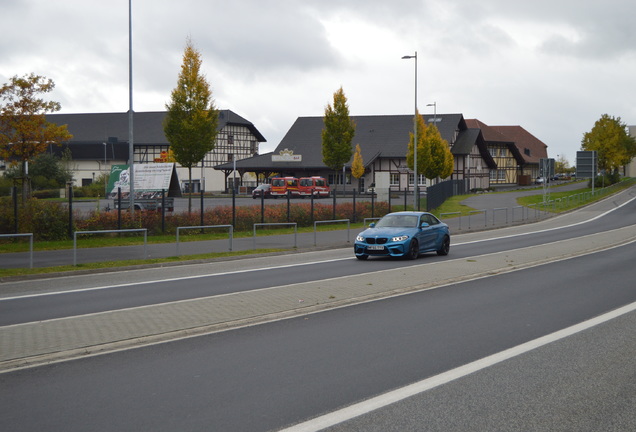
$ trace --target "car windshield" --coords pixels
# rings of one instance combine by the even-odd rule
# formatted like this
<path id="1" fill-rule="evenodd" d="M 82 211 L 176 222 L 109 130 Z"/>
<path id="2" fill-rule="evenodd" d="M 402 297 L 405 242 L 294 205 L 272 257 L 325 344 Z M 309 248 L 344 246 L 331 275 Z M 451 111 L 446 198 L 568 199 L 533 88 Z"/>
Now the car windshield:
<path id="1" fill-rule="evenodd" d="M 418 223 L 418 216 L 414 215 L 385 215 L 376 225 L 376 227 L 417 227 Z"/>

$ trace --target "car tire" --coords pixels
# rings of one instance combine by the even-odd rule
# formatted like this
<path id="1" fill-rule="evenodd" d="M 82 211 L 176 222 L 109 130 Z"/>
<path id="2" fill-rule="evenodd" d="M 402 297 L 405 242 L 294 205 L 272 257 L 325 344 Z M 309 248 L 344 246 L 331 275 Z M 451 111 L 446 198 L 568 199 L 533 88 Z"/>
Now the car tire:
<path id="1" fill-rule="evenodd" d="M 356 258 L 360 260 L 367 260 L 369 256 L 367 255 L 356 255 Z"/>
<path id="2" fill-rule="evenodd" d="M 407 251 L 406 257 L 407 259 L 414 260 L 418 258 L 419 254 L 419 245 L 417 239 L 412 239 L 409 245 L 408 253 Z"/>
<path id="3" fill-rule="evenodd" d="M 440 247 L 441 248 L 437 250 L 437 254 L 441 256 L 445 256 L 448 255 L 450 248 L 450 238 L 447 236 L 445 236 Z"/>

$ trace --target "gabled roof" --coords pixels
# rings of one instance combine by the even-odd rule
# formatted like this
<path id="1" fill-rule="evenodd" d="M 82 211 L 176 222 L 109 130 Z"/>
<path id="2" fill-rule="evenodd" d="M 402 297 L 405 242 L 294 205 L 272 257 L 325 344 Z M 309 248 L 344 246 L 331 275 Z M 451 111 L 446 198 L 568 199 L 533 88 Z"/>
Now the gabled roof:
<path id="1" fill-rule="evenodd" d="M 454 155 L 470 155 L 474 146 L 477 146 L 481 157 L 489 168 L 494 169 L 497 167 L 496 163 L 487 148 L 487 146 L 480 129 L 474 128 L 470 128 L 462 131 L 458 134 L 457 140 L 451 148 L 451 153 Z"/>
<path id="2" fill-rule="evenodd" d="M 466 119 L 466 123 L 469 128 L 477 128 L 481 130 L 483 136 L 485 141 L 489 142 L 510 143 L 512 144 L 513 142 L 510 138 L 505 136 L 494 128 L 485 124 L 477 119 Z"/>
<path id="3" fill-rule="evenodd" d="M 354 149 L 356 144 L 360 144 L 363 161 L 365 165 L 370 165 L 377 157 L 389 158 L 404 158 L 406 154 L 409 140 L 409 135 L 413 130 L 413 115 L 372 115 L 370 116 L 350 116 L 356 126 L 356 132 L 351 144 Z M 272 167 L 280 170 L 317 169 L 326 169 L 322 159 L 322 130 L 324 126 L 323 117 L 298 117 L 272 154 L 276 155 L 285 150 L 293 151 L 294 155 L 302 155 L 302 163 L 292 162 L 272 162 L 270 153 L 268 162 L 262 155 L 236 161 L 237 166 L 244 170 Z M 450 143 L 454 141 L 457 130 L 467 129 L 462 114 L 437 114 L 436 116 L 430 115 L 423 115 L 426 122 L 431 123 L 435 117 L 437 126 L 443 138 Z M 231 164 L 218 165 L 215 169 L 229 169 Z M 352 159 L 345 165 L 351 165 Z"/>
<path id="4" fill-rule="evenodd" d="M 492 126 L 492 128 L 514 141 L 515 145 L 518 149 L 525 163 L 539 163 L 541 158 L 547 158 L 547 148 L 548 146 L 520 126 Z"/>
<path id="5" fill-rule="evenodd" d="M 479 128 L 481 131 L 486 143 L 505 145 L 511 152 L 518 164 L 522 164 L 527 163 L 523 157 L 521 152 L 512 138 L 505 135 L 495 128 L 487 125 L 476 119 L 467 119 L 466 122 L 469 127 L 474 128 Z"/>
<path id="6" fill-rule="evenodd" d="M 109 137 L 116 137 L 118 142 L 128 142 L 128 113 L 91 113 L 69 114 L 46 114 L 47 121 L 61 125 L 66 124 L 73 138 L 69 143 L 99 143 L 108 142 Z M 163 121 L 166 115 L 166 110 L 157 112 L 134 112 L 133 117 L 133 138 L 135 145 L 167 145 L 168 142 L 163 132 Z M 230 110 L 220 110 L 219 115 L 218 130 L 228 125 L 241 125 L 248 128 L 259 142 L 267 142 L 253 124 Z"/>

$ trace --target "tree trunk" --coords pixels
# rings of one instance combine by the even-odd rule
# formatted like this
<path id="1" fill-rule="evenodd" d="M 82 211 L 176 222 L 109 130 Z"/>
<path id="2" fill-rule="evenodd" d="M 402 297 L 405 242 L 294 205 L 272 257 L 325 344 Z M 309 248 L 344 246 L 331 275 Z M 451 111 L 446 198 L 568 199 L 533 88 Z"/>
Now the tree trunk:
<path id="1" fill-rule="evenodd" d="M 188 191 L 188 213 L 190 214 L 192 210 L 192 188 L 193 190 L 192 183 L 192 171 L 191 167 L 192 166 L 188 167 L 189 176 Z"/>
<path id="2" fill-rule="evenodd" d="M 27 170 L 28 170 L 28 162 L 23 160 L 22 165 L 22 202 L 24 206 L 30 197 L 30 185 L 29 178 Z"/>

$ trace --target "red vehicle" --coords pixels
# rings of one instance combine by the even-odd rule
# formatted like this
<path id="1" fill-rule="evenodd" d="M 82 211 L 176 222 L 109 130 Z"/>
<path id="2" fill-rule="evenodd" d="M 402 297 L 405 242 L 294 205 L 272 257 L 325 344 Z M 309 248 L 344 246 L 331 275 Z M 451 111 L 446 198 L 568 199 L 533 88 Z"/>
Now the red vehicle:
<path id="1" fill-rule="evenodd" d="M 287 196 L 288 194 L 291 196 L 298 196 L 299 192 L 299 179 L 294 177 L 275 177 L 271 179 L 271 188 L 270 195 L 276 198 L 280 196 Z"/>
<path id="2" fill-rule="evenodd" d="M 312 195 L 316 198 L 327 197 L 330 195 L 330 188 L 325 178 L 317 176 L 307 177 L 300 178 L 299 183 L 298 191 L 299 195 L 303 197 Z"/>

